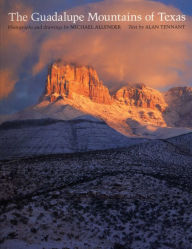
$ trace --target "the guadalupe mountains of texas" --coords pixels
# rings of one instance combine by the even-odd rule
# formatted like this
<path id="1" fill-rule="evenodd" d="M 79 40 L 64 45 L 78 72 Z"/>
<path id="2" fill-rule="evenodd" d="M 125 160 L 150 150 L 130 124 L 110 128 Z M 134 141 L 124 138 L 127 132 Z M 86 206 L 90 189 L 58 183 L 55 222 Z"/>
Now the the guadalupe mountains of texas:
<path id="1" fill-rule="evenodd" d="M 143 84 L 127 85 L 112 93 L 108 89 L 99 78 L 96 71 L 91 66 L 82 66 L 74 64 L 67 64 L 59 61 L 49 65 L 45 89 L 37 104 L 24 110 L 10 116 L 0 125 L 1 141 L 1 159 L 34 155 L 68 153 L 119 148 L 123 148 L 134 144 L 146 142 L 150 139 L 166 139 L 188 133 L 192 132 L 192 87 L 175 87 L 163 93 L 157 90 L 148 87 Z"/>

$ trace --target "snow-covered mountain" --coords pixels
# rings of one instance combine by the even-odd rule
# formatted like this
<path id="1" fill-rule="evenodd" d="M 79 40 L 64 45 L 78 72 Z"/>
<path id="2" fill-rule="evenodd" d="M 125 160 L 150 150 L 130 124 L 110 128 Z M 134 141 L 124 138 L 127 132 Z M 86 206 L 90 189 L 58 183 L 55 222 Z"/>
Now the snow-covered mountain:
<path id="1" fill-rule="evenodd" d="M 68 120 L 85 115 L 90 115 L 106 122 L 111 127 L 117 131 L 127 136 L 133 136 L 153 138 L 166 138 L 190 132 L 192 128 L 192 87 L 185 87 L 171 88 L 167 93 L 162 93 L 154 89 L 148 87 L 142 84 L 132 85 L 128 85 L 118 90 L 111 96 L 107 87 L 100 81 L 96 71 L 92 67 L 86 66 L 81 66 L 73 64 L 66 64 L 62 62 L 56 62 L 49 66 L 44 94 L 40 98 L 39 103 L 20 112 L 15 114 L 8 118 L 10 120 L 21 119 L 37 119 L 52 118 L 62 120 Z"/>

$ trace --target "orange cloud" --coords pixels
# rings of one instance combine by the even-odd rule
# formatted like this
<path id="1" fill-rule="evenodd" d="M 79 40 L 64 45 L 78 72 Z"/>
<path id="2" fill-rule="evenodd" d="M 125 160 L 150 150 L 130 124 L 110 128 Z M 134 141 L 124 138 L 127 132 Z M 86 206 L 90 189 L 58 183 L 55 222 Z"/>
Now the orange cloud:
<path id="1" fill-rule="evenodd" d="M 192 28 L 191 22 L 188 16 L 188 21 L 185 22 L 186 26 L 185 30 L 147 30 L 141 31 L 128 29 L 128 24 L 135 24 L 133 23 L 121 23 L 121 30 L 117 31 L 90 30 L 65 32 L 61 33 L 57 32 L 51 34 L 47 40 L 41 45 L 40 50 L 39 61 L 34 67 L 34 73 L 38 72 L 48 63 L 52 60 L 61 57 L 66 61 L 93 65 L 97 70 L 100 76 L 109 86 L 113 87 L 115 82 L 143 82 L 150 86 L 159 88 L 179 84 L 188 84 L 192 77 L 192 73 L 189 74 L 187 67 L 191 61 L 192 50 L 190 50 L 192 45 L 192 39 L 189 35 L 191 34 Z M 130 13 L 146 15 L 155 12 L 163 11 L 169 14 L 182 14 L 178 9 L 157 2 L 153 2 L 146 0 L 140 0 L 136 1 L 126 0 L 117 1 L 113 0 L 105 0 L 105 1 L 87 5 L 82 7 L 70 10 L 73 13 L 80 13 L 95 12 L 109 14 L 125 14 Z M 159 22 L 156 15 L 156 22 L 150 23 L 143 21 L 138 23 L 143 25 L 150 24 L 158 25 L 167 24 L 185 24 L 177 22 L 167 23 Z"/>
<path id="2" fill-rule="evenodd" d="M 0 69 L 0 98 L 4 98 L 8 96 L 9 93 L 13 90 L 15 83 L 15 77 L 13 77 L 13 76 L 9 70 L 1 71 Z"/>

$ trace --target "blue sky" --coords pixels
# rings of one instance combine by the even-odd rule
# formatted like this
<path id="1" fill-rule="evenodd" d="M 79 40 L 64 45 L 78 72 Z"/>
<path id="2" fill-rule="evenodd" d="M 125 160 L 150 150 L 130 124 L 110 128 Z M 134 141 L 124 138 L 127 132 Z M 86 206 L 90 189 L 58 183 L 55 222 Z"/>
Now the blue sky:
<path id="1" fill-rule="evenodd" d="M 165 4 L 172 5 L 178 8 L 184 13 L 188 15 L 192 15 L 192 0 L 160 0 L 162 1 L 158 0 L 152 0 L 156 2 L 161 2 Z"/>
<path id="2" fill-rule="evenodd" d="M 26 0 L 22 2 L 24 2 L 34 7 L 34 9 L 43 9 L 46 11 L 44 12 L 51 10 L 55 11 L 60 9 L 67 8 L 65 9 L 71 8 L 75 6 L 82 5 L 87 3 L 98 2 L 103 0 L 48 0 L 44 1 L 32 0 Z M 192 0 L 150 0 L 156 2 L 161 2 L 168 5 L 172 5 L 178 8 L 184 13 L 188 15 L 192 15 Z M 4 4 L 8 6 L 13 4 L 14 3 L 18 2 L 14 0 L 4 0 L 5 3 Z"/>

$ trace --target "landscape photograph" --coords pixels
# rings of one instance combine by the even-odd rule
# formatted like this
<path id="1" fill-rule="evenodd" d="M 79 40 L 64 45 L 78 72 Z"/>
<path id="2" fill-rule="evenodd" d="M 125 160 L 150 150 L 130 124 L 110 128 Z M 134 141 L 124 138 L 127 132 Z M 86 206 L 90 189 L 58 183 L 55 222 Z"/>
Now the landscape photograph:
<path id="1" fill-rule="evenodd" d="M 178 0 L 82 0 L 54 0 L 41 1 L 29 0 L 0 0 L 1 37 L 0 58 L 0 249 L 192 249 L 192 35 L 192 3 L 187 0 L 182 3 Z"/>

